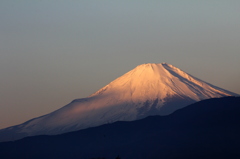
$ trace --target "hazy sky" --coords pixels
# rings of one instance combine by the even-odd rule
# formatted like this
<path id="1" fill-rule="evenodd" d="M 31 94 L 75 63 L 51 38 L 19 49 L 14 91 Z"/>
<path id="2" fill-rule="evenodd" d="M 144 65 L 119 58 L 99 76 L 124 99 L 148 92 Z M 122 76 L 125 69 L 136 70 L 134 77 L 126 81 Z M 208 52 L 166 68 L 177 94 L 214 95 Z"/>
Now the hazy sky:
<path id="1" fill-rule="evenodd" d="M 46 114 L 63 106 L 75 99 L 85 97 L 93 93 L 113 80 L 137 66 L 144 63 L 156 63 L 167 62 L 203 80 L 233 92 L 240 93 L 240 0 L 132 0 L 20 0 L 0 0 L 0 128 L 22 123 L 31 118 Z"/>

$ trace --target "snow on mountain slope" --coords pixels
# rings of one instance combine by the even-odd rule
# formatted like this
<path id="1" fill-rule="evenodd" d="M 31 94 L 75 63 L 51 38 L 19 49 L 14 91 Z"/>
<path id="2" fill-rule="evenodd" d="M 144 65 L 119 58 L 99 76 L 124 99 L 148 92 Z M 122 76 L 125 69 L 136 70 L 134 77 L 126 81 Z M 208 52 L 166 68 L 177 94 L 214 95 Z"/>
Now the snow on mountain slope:
<path id="1" fill-rule="evenodd" d="M 204 99 L 227 96 L 236 96 L 237 94 L 232 93 L 207 83 L 194 77 L 171 65 L 166 63 L 157 64 L 149 63 L 147 64 L 139 65 L 139 66 L 118 78 L 95 93 L 86 98 L 77 99 L 65 106 L 51 113 L 28 121 L 22 124 L 0 130 L 0 141 L 16 140 L 28 136 L 44 134 L 59 134 L 96 126 L 117 121 L 130 121 L 142 118 L 151 115 L 166 115 L 171 113 L 178 109 L 193 103 Z"/>

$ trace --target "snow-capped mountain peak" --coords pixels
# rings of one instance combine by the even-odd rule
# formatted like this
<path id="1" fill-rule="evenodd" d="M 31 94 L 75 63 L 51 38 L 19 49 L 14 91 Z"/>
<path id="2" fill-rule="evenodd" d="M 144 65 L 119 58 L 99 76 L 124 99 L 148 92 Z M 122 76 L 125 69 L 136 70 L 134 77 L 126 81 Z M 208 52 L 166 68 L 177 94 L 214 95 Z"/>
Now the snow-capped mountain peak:
<path id="1" fill-rule="evenodd" d="M 233 96 L 238 95 L 222 89 L 205 82 L 190 75 L 172 65 L 165 63 L 155 64 L 157 63 L 146 63 L 138 66 L 110 83 L 95 93 L 85 98 L 76 99 L 67 105 L 51 113 L 31 120 L 24 123 L 23 124 L 0 130 L 0 141 L 15 140 L 27 136 L 46 134 L 58 134 L 83 129 L 117 121 L 130 121 L 142 118 L 151 115 L 168 115 L 176 110 L 200 100 L 211 98 L 227 96 Z"/>

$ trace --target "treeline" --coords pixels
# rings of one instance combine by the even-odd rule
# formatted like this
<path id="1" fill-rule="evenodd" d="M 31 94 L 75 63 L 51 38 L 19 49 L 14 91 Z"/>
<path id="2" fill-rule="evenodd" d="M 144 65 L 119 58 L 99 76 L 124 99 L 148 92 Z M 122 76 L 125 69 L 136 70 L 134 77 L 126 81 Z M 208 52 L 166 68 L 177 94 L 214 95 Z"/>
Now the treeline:
<path id="1" fill-rule="evenodd" d="M 98 157 L 96 158 L 89 158 L 92 159 L 108 159 L 104 157 Z M 121 159 L 118 155 L 115 159 Z"/>

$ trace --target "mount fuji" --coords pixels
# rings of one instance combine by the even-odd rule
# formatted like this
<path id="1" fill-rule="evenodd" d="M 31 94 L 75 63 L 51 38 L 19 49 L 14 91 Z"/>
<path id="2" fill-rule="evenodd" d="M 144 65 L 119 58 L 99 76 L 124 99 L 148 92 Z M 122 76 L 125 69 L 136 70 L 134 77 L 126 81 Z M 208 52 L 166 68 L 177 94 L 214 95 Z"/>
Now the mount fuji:
<path id="1" fill-rule="evenodd" d="M 220 88 L 205 82 L 186 73 L 170 64 L 164 63 L 157 64 L 153 63 L 149 63 L 140 65 L 110 83 L 95 93 L 86 98 L 76 99 L 67 105 L 53 112 L 30 120 L 22 124 L 10 127 L 0 130 L 0 141 L 8 141 L 20 139 L 27 136 L 44 135 L 42 134 L 50 135 L 59 134 L 97 126 L 118 121 L 131 121 L 154 115 L 166 115 L 170 114 L 176 110 L 201 100 L 212 98 L 217 98 L 227 96 L 237 96 L 237 94 L 231 92 Z"/>

